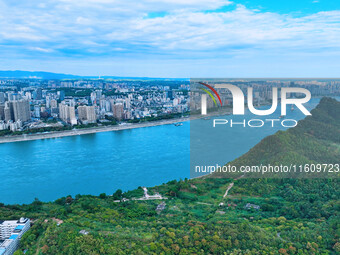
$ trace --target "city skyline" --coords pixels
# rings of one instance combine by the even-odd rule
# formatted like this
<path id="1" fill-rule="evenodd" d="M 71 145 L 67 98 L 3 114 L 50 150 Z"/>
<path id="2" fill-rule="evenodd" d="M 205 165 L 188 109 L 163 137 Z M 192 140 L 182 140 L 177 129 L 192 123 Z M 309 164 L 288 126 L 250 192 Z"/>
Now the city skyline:
<path id="1" fill-rule="evenodd" d="M 77 75 L 151 77 L 187 78 L 196 77 L 337 77 L 339 66 L 337 59 L 340 55 L 339 36 L 340 25 L 339 4 L 328 1 L 303 0 L 298 3 L 291 1 L 270 1 L 260 0 L 252 1 L 200 0 L 174 1 L 164 0 L 160 1 L 142 0 L 138 4 L 111 0 L 73 2 L 66 0 L 54 1 L 20 2 L 0 1 L 0 24 L 3 29 L 0 33 L 1 55 L 0 70 L 15 70 L 46 71 L 60 73 L 71 73 Z"/>
<path id="2" fill-rule="evenodd" d="M 63 80 L 41 79 L 12 79 L 0 79 L 1 88 L 0 95 L 0 136 L 33 132 L 63 131 L 68 130 L 73 126 L 80 128 L 103 127 L 130 124 L 146 121 L 159 121 L 174 118 L 182 118 L 189 113 L 190 109 L 194 112 L 199 110 L 201 101 L 200 94 L 193 91 L 191 86 L 195 84 L 194 80 L 189 81 L 183 80 L 126 80 L 116 81 L 104 79 L 79 79 Z M 277 79 L 269 80 L 251 79 L 237 80 L 226 79 L 244 91 L 250 86 L 255 89 L 254 99 L 256 105 L 267 105 L 273 96 L 272 92 L 273 86 L 283 87 L 296 86 L 307 88 L 315 96 L 338 95 L 340 91 L 340 80 L 321 80 L 302 79 L 294 80 L 283 80 Z M 233 100 L 229 91 L 222 91 L 219 99 L 220 105 L 229 106 Z M 209 108 L 215 107 L 210 99 L 208 103 Z"/>

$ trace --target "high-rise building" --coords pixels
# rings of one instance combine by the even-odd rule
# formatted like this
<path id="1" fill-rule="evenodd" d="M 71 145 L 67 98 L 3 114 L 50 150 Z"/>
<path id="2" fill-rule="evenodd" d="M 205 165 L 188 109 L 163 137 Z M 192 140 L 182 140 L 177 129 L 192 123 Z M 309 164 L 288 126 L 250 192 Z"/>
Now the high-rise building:
<path id="1" fill-rule="evenodd" d="M 29 91 L 28 91 L 24 93 L 25 97 L 25 99 L 30 100 L 32 99 L 32 93 Z"/>
<path id="2" fill-rule="evenodd" d="M 39 105 L 35 105 L 34 108 L 34 117 L 39 118 L 40 118 L 40 106 Z"/>
<path id="3" fill-rule="evenodd" d="M 111 105 L 110 101 L 107 101 L 106 99 L 105 104 L 105 110 L 106 112 L 110 112 L 111 110 Z"/>
<path id="4" fill-rule="evenodd" d="M 114 104 L 112 108 L 113 114 L 113 115 L 117 120 L 121 120 L 123 117 L 124 110 L 123 105 L 122 103 L 116 103 L 118 104 Z"/>
<path id="5" fill-rule="evenodd" d="M 4 104 L 5 102 L 5 93 L 1 92 L 0 93 L 0 104 Z"/>
<path id="6" fill-rule="evenodd" d="M 10 93 L 9 91 L 8 96 L 9 101 L 12 101 L 19 100 L 21 97 L 19 94 L 11 92 Z"/>
<path id="7" fill-rule="evenodd" d="M 87 120 L 86 106 L 80 106 L 77 108 L 78 112 L 78 119 L 82 121 Z"/>
<path id="8" fill-rule="evenodd" d="M 5 119 L 4 108 L 5 110 L 5 105 L 0 105 L 0 120 L 4 120 Z"/>
<path id="9" fill-rule="evenodd" d="M 169 100 L 173 100 L 174 98 L 174 92 L 171 90 L 170 89 L 167 93 L 167 97 L 171 99 Z"/>
<path id="10" fill-rule="evenodd" d="M 50 107 L 53 108 L 57 108 L 58 107 L 57 102 L 57 100 L 53 99 L 50 101 Z"/>
<path id="11" fill-rule="evenodd" d="M 61 119 L 66 122 L 71 124 L 72 125 L 76 125 L 77 123 L 77 121 L 75 115 L 75 108 L 73 106 L 69 106 L 63 103 L 60 103 L 59 106 L 59 115 L 60 119 Z"/>
<path id="12" fill-rule="evenodd" d="M 90 99 L 91 97 L 91 103 L 94 104 L 96 103 L 96 93 L 95 92 L 91 92 Z"/>
<path id="13" fill-rule="evenodd" d="M 96 97 L 97 101 L 99 101 L 102 95 L 102 90 L 96 90 L 95 93 L 96 93 Z"/>
<path id="14" fill-rule="evenodd" d="M 61 91 L 58 91 L 59 98 L 62 102 L 65 98 L 65 93 L 62 89 Z"/>
<path id="15" fill-rule="evenodd" d="M 83 121 L 84 122 L 91 123 L 95 123 L 96 121 L 95 107 L 93 106 L 79 106 L 78 109 L 78 114 L 79 120 Z"/>
<path id="16" fill-rule="evenodd" d="M 36 93 L 36 100 L 41 100 L 42 98 L 42 88 L 37 88 Z"/>
<path id="17" fill-rule="evenodd" d="M 14 100 L 16 101 L 11 101 L 5 102 L 4 109 L 4 119 L 7 121 L 13 120 L 15 122 L 19 120 L 23 122 L 29 121 L 31 119 L 29 101 L 25 100 Z"/>
<path id="18" fill-rule="evenodd" d="M 50 96 L 46 96 L 46 108 L 50 108 L 51 103 L 51 99 Z"/>
<path id="19" fill-rule="evenodd" d="M 8 102 L 5 103 L 4 112 L 4 120 L 7 122 L 13 119 L 14 119 L 13 112 L 13 110 L 11 110 L 10 103 Z"/>
<path id="20" fill-rule="evenodd" d="M 60 119 L 65 120 L 63 121 L 67 121 L 68 117 L 68 106 L 64 104 L 60 103 L 62 104 L 59 104 L 59 115 Z"/>
<path id="21" fill-rule="evenodd" d="M 105 109 L 106 103 L 107 101 L 104 99 L 100 99 L 99 101 L 99 105 L 101 110 L 104 109 Z"/>
<path id="22" fill-rule="evenodd" d="M 31 119 L 30 112 L 30 108 L 29 101 L 25 100 L 16 100 L 10 102 L 10 106 L 13 107 L 13 111 L 14 119 L 12 120 L 16 121 L 20 120 L 23 122 L 29 121 Z"/>
<path id="23" fill-rule="evenodd" d="M 97 119 L 96 113 L 95 110 L 95 106 L 88 106 L 87 109 L 87 118 L 89 122 L 91 122 L 95 123 Z"/>

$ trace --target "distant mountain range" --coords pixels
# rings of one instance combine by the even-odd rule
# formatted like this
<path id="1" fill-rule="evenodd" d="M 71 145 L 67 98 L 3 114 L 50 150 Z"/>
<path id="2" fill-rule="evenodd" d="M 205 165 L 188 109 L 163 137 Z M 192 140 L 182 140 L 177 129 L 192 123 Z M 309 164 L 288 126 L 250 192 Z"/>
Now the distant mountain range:
<path id="1" fill-rule="evenodd" d="M 80 76 L 73 75 L 69 74 L 64 74 L 47 72 L 37 71 L 24 71 L 16 70 L 14 71 L 0 71 L 0 77 L 3 78 L 30 78 L 35 79 L 33 78 L 40 79 L 63 79 L 80 78 Z"/>
<path id="2" fill-rule="evenodd" d="M 96 79 L 100 78 L 105 79 L 129 80 L 190 80 L 186 78 L 164 78 L 142 77 L 136 77 L 114 76 L 83 76 L 68 74 L 57 73 L 38 71 L 26 71 L 16 70 L 14 71 L 0 71 L 0 78 L 16 78 L 21 79 L 19 78 L 28 79 L 83 79 Z"/>

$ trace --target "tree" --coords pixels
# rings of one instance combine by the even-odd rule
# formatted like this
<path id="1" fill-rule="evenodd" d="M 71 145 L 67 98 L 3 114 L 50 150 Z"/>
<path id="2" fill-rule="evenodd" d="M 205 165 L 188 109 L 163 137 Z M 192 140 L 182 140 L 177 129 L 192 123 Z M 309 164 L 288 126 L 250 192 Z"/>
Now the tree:
<path id="1" fill-rule="evenodd" d="M 48 245 L 44 245 L 41 249 L 42 249 L 42 251 L 44 254 L 48 252 L 49 248 Z"/>
<path id="2" fill-rule="evenodd" d="M 121 191 L 123 190 L 119 189 L 114 193 L 113 194 L 113 198 L 116 200 L 120 200 L 122 197 L 123 192 Z"/>

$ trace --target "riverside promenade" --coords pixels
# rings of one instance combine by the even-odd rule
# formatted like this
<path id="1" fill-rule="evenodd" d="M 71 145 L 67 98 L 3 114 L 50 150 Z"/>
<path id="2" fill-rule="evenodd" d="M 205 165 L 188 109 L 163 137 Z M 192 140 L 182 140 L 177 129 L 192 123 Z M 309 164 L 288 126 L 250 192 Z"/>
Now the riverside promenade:
<path id="1" fill-rule="evenodd" d="M 190 118 L 178 118 L 174 119 L 156 121 L 139 123 L 126 123 L 118 125 L 110 126 L 102 126 L 89 128 L 60 131 L 50 132 L 46 133 L 28 134 L 24 135 L 10 136 L 0 137 L 0 144 L 3 143 L 17 142 L 37 140 L 43 139 L 60 138 L 70 136 L 98 133 L 99 132 L 104 132 L 124 130 L 138 128 L 157 126 L 162 125 L 173 124 L 179 122 L 188 121 Z"/>

